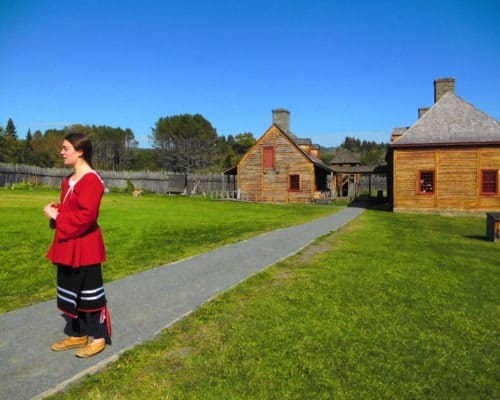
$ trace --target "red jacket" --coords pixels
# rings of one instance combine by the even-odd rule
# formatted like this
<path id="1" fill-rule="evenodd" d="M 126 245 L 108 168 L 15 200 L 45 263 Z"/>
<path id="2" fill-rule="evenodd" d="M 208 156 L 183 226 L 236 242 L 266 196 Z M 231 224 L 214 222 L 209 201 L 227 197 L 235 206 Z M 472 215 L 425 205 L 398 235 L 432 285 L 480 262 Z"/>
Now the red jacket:
<path id="1" fill-rule="evenodd" d="M 61 200 L 58 206 L 59 212 L 57 217 L 54 240 L 46 256 L 55 264 L 61 264 L 75 268 L 103 263 L 106 259 L 105 248 L 101 231 L 97 223 L 100 204 L 105 188 L 104 184 L 98 175 L 93 171 L 87 173 L 80 178 L 71 189 L 69 182 L 71 176 L 66 177 L 62 183 Z"/>

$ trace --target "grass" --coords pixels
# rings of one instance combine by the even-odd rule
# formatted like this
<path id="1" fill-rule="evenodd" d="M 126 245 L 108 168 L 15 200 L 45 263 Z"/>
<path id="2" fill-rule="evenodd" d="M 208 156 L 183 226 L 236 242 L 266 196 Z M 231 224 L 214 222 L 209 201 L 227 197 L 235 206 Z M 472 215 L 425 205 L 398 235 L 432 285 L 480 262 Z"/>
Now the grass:
<path id="1" fill-rule="evenodd" d="M 297 255 L 267 269 L 201 307 L 193 314 L 163 332 L 158 338 L 127 352 L 102 372 L 88 377 L 53 399 L 257 399 L 499 399 L 499 272 L 500 245 L 484 240 L 485 218 L 410 215 L 368 211 L 338 232 L 323 237 Z"/>
<path id="2" fill-rule="evenodd" d="M 187 257 L 230 243 L 240 241 L 257 234 L 274 229 L 303 222 L 338 211 L 340 207 L 305 205 L 265 205 L 207 200 L 198 198 L 170 197 L 151 194 L 136 198 L 125 194 L 111 193 L 104 196 L 99 221 L 105 238 L 108 260 L 104 267 L 105 282 L 122 278 L 128 275 Z M 1 189 L 0 194 L 0 250 L 2 255 L 0 261 L 0 313 L 50 299 L 55 296 L 55 270 L 45 256 L 53 236 L 42 210 L 46 203 L 58 200 L 58 192 L 47 190 L 14 190 Z"/>

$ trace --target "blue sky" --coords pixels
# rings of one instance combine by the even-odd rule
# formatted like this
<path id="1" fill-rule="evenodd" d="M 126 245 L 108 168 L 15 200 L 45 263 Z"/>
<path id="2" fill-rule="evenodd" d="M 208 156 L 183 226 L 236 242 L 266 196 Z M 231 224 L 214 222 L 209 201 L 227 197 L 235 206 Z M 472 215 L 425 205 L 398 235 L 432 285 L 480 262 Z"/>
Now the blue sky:
<path id="1" fill-rule="evenodd" d="M 496 119 L 500 119 L 500 6 L 499 0 L 344 1 L 312 0 L 201 1 L 100 0 L 0 0 L 0 125 L 5 128 L 8 118 L 13 118 L 19 137 L 24 138 L 28 129 L 43 131 L 78 123 L 131 128 L 142 147 L 150 147 L 148 137 L 158 118 L 185 113 L 201 113 L 223 135 L 251 132 L 258 139 L 272 123 L 272 109 L 284 107 L 291 111 L 291 131 L 300 137 L 308 137 L 321 146 L 338 146 L 346 136 L 388 142 L 392 128 L 411 125 L 417 120 L 417 108 L 433 105 L 433 82 L 435 78 L 456 77 L 456 94 Z"/>

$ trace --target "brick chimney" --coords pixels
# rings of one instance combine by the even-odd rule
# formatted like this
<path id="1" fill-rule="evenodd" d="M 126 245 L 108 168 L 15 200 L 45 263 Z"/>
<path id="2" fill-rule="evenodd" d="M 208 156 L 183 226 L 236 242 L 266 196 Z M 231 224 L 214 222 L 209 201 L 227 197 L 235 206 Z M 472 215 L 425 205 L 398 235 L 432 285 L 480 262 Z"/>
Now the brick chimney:
<path id="1" fill-rule="evenodd" d="M 435 103 L 441 99 L 447 92 L 450 92 L 455 93 L 455 78 L 443 78 L 439 79 L 434 80 L 434 101 Z"/>
<path id="2" fill-rule="evenodd" d="M 273 118 L 273 124 L 277 125 L 284 133 L 288 134 L 290 130 L 290 111 L 287 110 L 283 108 L 280 108 L 272 110 Z"/>

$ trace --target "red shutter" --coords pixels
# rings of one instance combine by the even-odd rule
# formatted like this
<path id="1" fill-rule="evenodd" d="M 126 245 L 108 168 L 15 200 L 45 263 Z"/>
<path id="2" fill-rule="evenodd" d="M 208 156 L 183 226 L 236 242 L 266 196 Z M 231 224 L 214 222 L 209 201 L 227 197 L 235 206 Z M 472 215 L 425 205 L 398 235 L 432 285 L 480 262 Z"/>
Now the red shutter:
<path id="1" fill-rule="evenodd" d="M 271 146 L 267 146 L 263 147 L 263 168 L 267 169 L 271 168 L 274 168 L 274 148 Z"/>

